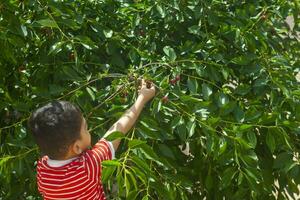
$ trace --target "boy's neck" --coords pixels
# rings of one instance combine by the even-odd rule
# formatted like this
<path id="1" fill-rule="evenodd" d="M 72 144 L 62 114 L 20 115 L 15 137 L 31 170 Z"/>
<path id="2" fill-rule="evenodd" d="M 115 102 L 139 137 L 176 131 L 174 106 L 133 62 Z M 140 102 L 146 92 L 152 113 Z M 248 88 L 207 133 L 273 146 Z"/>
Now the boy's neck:
<path id="1" fill-rule="evenodd" d="M 66 156 L 59 158 L 52 158 L 48 157 L 52 160 L 56 160 L 59 161 L 68 160 L 73 158 L 78 157 L 78 155 L 74 153 L 70 153 L 70 151 Z"/>
<path id="2" fill-rule="evenodd" d="M 74 153 L 66 156 L 65 156 L 64 160 L 68 160 L 73 158 L 78 157 L 78 155 Z"/>

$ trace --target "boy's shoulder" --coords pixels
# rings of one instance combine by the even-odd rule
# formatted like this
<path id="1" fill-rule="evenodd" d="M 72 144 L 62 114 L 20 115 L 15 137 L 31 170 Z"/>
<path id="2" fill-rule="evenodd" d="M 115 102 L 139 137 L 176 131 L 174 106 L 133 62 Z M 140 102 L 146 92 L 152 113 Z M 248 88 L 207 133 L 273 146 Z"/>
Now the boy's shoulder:
<path id="1" fill-rule="evenodd" d="M 86 160 L 85 155 L 83 154 L 79 156 L 71 159 L 65 160 L 54 160 L 50 159 L 47 155 L 41 157 L 37 162 L 37 170 L 43 169 L 56 171 L 54 170 L 62 171 L 82 166 Z"/>
<path id="2" fill-rule="evenodd" d="M 101 138 L 92 148 L 85 151 L 77 157 L 66 160 L 54 160 L 50 159 L 47 155 L 42 156 L 37 162 L 37 169 L 58 170 L 65 170 L 71 168 L 79 167 L 87 165 L 93 165 L 93 167 L 97 166 L 101 165 L 100 164 L 103 160 L 107 160 L 114 159 L 115 155 L 114 148 L 113 150 L 113 145 L 108 140 Z"/>
<path id="3" fill-rule="evenodd" d="M 112 142 L 105 139 L 106 138 L 101 138 L 93 147 L 85 152 L 86 156 L 87 156 L 90 158 L 91 155 L 96 156 L 98 162 L 101 162 L 105 160 L 110 160 L 115 159 L 115 151 Z"/>

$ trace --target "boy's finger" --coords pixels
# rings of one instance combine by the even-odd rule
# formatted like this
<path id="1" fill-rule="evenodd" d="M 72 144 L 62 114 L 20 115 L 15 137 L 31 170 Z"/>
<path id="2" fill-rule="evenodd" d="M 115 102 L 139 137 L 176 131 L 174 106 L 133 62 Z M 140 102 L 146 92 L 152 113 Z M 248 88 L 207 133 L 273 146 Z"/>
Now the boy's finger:
<path id="1" fill-rule="evenodd" d="M 141 86 L 142 82 L 142 79 L 137 79 L 136 86 L 137 84 L 137 87 Z"/>
<path id="2" fill-rule="evenodd" d="M 156 94 L 157 92 L 157 91 L 154 85 L 151 87 L 151 91 L 152 89 Z"/>
<path id="3" fill-rule="evenodd" d="M 146 84 L 144 79 L 141 80 L 141 85 L 145 85 Z"/>
<path id="4" fill-rule="evenodd" d="M 154 84 L 150 81 L 146 81 L 146 85 L 149 90 L 152 86 Z"/>

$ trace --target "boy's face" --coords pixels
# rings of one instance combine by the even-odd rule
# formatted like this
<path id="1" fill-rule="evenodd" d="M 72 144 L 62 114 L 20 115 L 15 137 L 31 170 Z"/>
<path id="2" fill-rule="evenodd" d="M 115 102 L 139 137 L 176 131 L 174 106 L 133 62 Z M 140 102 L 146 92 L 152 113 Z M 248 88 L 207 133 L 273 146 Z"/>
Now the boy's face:
<path id="1" fill-rule="evenodd" d="M 83 118 L 81 128 L 81 133 L 80 131 L 81 136 L 80 143 L 81 143 L 80 147 L 81 145 L 81 150 L 84 151 L 88 149 L 91 145 L 91 136 L 88 130 L 88 126 L 86 121 L 85 118 Z"/>

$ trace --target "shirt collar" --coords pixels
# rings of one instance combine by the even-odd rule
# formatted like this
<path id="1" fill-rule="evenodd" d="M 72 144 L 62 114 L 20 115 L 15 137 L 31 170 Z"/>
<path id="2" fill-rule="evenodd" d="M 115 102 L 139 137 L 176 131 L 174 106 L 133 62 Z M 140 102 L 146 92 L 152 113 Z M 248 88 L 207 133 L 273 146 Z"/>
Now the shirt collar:
<path id="1" fill-rule="evenodd" d="M 75 157 L 65 160 L 53 160 L 49 158 L 47 160 L 47 164 L 51 167 L 60 167 L 70 163 L 71 162 L 77 158 L 79 157 Z"/>

